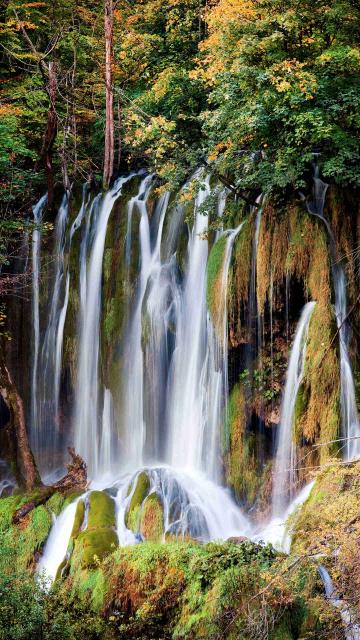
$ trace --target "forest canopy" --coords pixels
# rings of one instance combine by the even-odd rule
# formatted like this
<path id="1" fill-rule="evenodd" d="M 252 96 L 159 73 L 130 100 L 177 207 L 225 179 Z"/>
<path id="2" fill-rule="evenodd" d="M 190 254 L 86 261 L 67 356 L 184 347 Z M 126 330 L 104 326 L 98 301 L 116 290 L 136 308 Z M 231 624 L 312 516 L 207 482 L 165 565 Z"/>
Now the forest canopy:
<path id="1" fill-rule="evenodd" d="M 148 166 L 173 186 L 183 181 L 200 164 L 207 164 L 241 190 L 281 191 L 304 187 L 314 153 L 320 154 L 322 172 L 326 180 L 356 187 L 360 185 L 359 112 L 360 90 L 360 6 L 357 0 L 338 0 L 328 3 L 317 0 L 173 0 L 140 0 L 97 3 L 86 0 L 26 2 L 4 2 L 1 30 L 0 151 L 0 197 L 7 206 L 30 201 L 47 173 L 53 183 L 70 187 L 75 180 L 102 179 L 109 107 L 113 161 L 108 179 L 129 167 Z M 111 17 L 111 32 L 107 31 L 106 14 Z"/>

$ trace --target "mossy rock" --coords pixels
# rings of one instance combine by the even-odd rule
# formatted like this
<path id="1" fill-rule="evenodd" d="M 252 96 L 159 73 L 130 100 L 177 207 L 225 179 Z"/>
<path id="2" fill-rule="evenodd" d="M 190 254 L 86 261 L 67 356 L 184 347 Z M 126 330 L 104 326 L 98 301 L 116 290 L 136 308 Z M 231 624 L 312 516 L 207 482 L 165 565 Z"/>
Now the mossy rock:
<path id="1" fill-rule="evenodd" d="M 71 563 L 72 570 L 77 568 L 80 564 L 81 568 L 96 566 L 98 562 L 103 560 L 107 556 L 114 551 L 118 544 L 118 540 L 115 530 L 105 527 L 95 529 L 82 531 L 77 537 Z"/>
<path id="2" fill-rule="evenodd" d="M 308 400 L 308 391 L 304 384 L 302 383 L 299 388 L 296 398 L 295 405 L 295 417 L 294 421 L 295 427 L 294 431 L 295 439 L 296 443 L 301 444 L 302 436 L 302 431 L 300 423 L 301 420 L 306 411 L 307 404 Z"/>
<path id="3" fill-rule="evenodd" d="M 162 501 L 158 494 L 154 492 L 147 496 L 142 506 L 140 524 L 140 532 L 145 539 L 154 542 L 158 542 L 162 541 L 164 532 L 164 513 Z"/>
<path id="4" fill-rule="evenodd" d="M 78 502 L 68 553 L 71 557 L 70 562 L 71 572 L 74 572 L 79 566 L 82 568 L 94 566 L 112 552 L 118 543 L 117 535 L 115 529 L 115 504 L 113 499 L 106 492 L 98 491 L 92 491 L 89 496 L 89 511 L 87 527 L 84 531 L 80 531 L 85 515 L 85 504 L 83 500 Z"/>
<path id="5" fill-rule="evenodd" d="M 222 276 L 225 253 L 227 240 L 226 236 L 222 236 L 214 245 L 210 253 L 207 266 L 207 305 L 216 327 L 220 326 L 219 325 L 222 309 L 219 309 L 219 301 L 221 297 L 221 293 L 220 288 L 222 284 Z"/>
<path id="6" fill-rule="evenodd" d="M 136 533 L 140 528 L 141 510 L 141 506 L 149 492 L 150 486 L 150 481 L 147 473 L 144 471 L 138 475 L 135 488 L 125 515 L 125 523 L 126 527 Z"/>
<path id="7" fill-rule="evenodd" d="M 91 529 L 111 527 L 115 527 L 115 505 L 114 501 L 106 492 L 100 491 L 91 491 L 89 498 L 89 512 L 87 529 Z"/>
<path id="8" fill-rule="evenodd" d="M 85 513 L 85 504 L 83 500 L 80 500 L 77 505 L 71 536 L 72 539 L 76 537 L 79 533 L 84 519 Z"/>

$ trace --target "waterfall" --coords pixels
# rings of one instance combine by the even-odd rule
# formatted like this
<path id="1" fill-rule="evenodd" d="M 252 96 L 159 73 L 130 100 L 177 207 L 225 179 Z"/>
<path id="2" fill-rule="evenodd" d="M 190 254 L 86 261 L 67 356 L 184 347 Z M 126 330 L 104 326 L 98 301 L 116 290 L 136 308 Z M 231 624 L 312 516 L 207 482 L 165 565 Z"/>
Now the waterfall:
<path id="1" fill-rule="evenodd" d="M 140 271 L 138 279 L 138 289 L 126 337 L 126 349 L 124 357 L 123 387 L 122 392 L 124 405 L 123 418 L 123 431 L 125 435 L 124 439 L 123 448 L 126 459 L 132 468 L 143 464 L 144 450 L 147 435 L 144 402 L 144 381 L 143 322 L 148 321 L 145 310 L 146 306 L 146 301 L 145 297 L 152 282 L 157 279 L 161 270 L 160 257 L 160 246 L 163 223 L 168 201 L 169 195 L 165 194 L 159 201 L 157 214 L 160 210 L 161 221 L 156 236 L 155 246 L 151 243 L 150 222 L 147 209 L 147 202 L 150 192 L 152 180 L 152 176 L 146 176 L 140 183 L 138 194 L 130 200 L 128 208 L 128 224 L 127 241 L 130 233 L 132 216 L 136 209 L 140 217 L 139 222 L 140 257 Z M 131 244 L 126 245 L 126 258 L 130 259 Z M 161 305 L 161 297 L 162 291 L 161 286 L 155 290 L 160 294 L 156 302 Z M 152 389 L 156 394 L 156 378 L 151 381 Z M 155 370 L 155 376 L 160 374 Z M 159 309 L 155 304 L 155 310 Z"/>
<path id="2" fill-rule="evenodd" d="M 349 352 L 349 333 L 347 321 L 347 300 L 346 289 L 347 285 L 345 271 L 338 259 L 336 242 L 329 222 L 324 215 L 324 205 L 328 185 L 319 178 L 319 167 L 315 164 L 314 183 L 314 201 L 308 204 L 308 211 L 322 220 L 326 229 L 329 241 L 333 282 L 335 298 L 335 307 L 336 319 L 339 335 L 340 357 L 341 401 L 341 409 L 343 436 L 346 440 L 346 459 L 351 460 L 360 458 L 360 425 L 356 401 L 355 387 Z"/>
<path id="3" fill-rule="evenodd" d="M 57 571 L 60 565 L 65 558 L 76 514 L 77 504 L 81 498 L 79 497 L 72 502 L 62 511 L 58 517 L 53 515 L 53 526 L 46 542 L 42 556 L 37 567 L 37 573 L 47 581 L 53 582 L 56 576 Z"/>
<path id="4" fill-rule="evenodd" d="M 88 226 L 85 243 L 80 254 L 81 265 L 80 269 L 81 287 L 82 320 L 80 328 L 78 378 L 76 394 L 76 404 L 74 414 L 74 441 L 76 450 L 80 453 L 87 463 L 90 475 L 94 477 L 99 471 L 99 427 L 100 420 L 99 411 L 99 348 L 100 338 L 99 334 L 101 302 L 101 287 L 104 251 L 107 225 L 115 200 L 120 197 L 123 184 L 130 180 L 132 175 L 117 180 L 111 190 L 104 195 L 102 201 L 97 198 L 95 204 L 99 208 L 96 216 L 92 207 L 92 215 L 95 219 L 93 240 L 87 266 L 86 262 L 86 250 L 90 235 Z"/>
<path id="5" fill-rule="evenodd" d="M 68 195 L 65 194 L 58 212 L 55 225 L 55 244 L 54 261 L 55 265 L 53 285 L 49 308 L 47 326 L 40 354 L 38 367 L 39 373 L 37 409 L 38 422 L 35 428 L 33 445 L 41 471 L 53 469 L 55 453 L 59 450 L 59 421 L 58 402 L 59 380 L 61 368 L 59 361 L 62 348 L 62 333 L 64 320 L 63 307 L 61 303 L 62 297 L 66 301 L 68 289 L 67 283 L 64 287 L 65 263 L 66 228 L 68 218 L 69 204 Z"/>
<path id="6" fill-rule="evenodd" d="M 104 476 L 108 475 L 112 479 L 112 475 L 114 460 L 114 456 L 112 455 L 113 445 L 114 421 L 114 413 L 113 400 L 111 392 L 108 388 L 104 390 L 103 409 L 101 427 L 100 452 L 99 455 L 99 469 Z"/>
<path id="7" fill-rule="evenodd" d="M 107 225 L 115 199 L 120 196 L 122 186 L 130 177 L 120 179 L 109 193 L 95 197 L 86 209 L 86 218 L 79 251 L 79 282 L 80 302 L 78 326 L 79 336 L 78 373 L 73 421 L 75 449 L 87 460 L 92 487 L 103 488 L 109 484 L 116 488 L 117 528 L 120 544 L 132 544 L 140 539 L 125 527 L 125 513 L 140 473 L 145 471 L 150 481 L 150 492 L 158 493 L 163 505 L 165 534 L 188 536 L 204 541 L 243 534 L 249 530 L 249 523 L 233 500 L 228 489 L 221 486 L 222 469 L 219 440 L 224 421 L 228 391 L 227 372 L 227 283 L 233 244 L 243 225 L 224 232 L 227 236 L 222 274 L 221 301 L 221 338 L 217 336 L 206 307 L 206 281 L 208 250 L 208 217 L 202 206 L 210 192 L 209 177 L 204 178 L 194 204 L 193 225 L 189 227 L 187 252 L 182 266 L 177 254 L 184 222 L 184 208 L 180 203 L 169 209 L 170 193 L 164 193 L 153 206 L 149 206 L 153 177 L 142 173 L 137 194 L 129 200 L 127 207 L 127 230 L 124 246 L 126 277 L 130 281 L 130 263 L 135 249 L 132 230 L 138 221 L 139 270 L 135 285 L 127 288 L 128 299 L 127 322 L 121 345 L 121 384 L 115 405 L 110 389 L 102 386 L 100 367 L 100 324 L 103 259 Z M 67 538 L 71 512 L 57 519 L 46 549 L 44 563 L 48 564 L 60 537 Z M 59 563 L 66 552 L 64 540 L 53 564 Z M 65 293 L 69 284 L 70 274 L 68 270 Z M 65 294 L 63 308 L 68 307 Z M 54 567 L 47 572 L 54 575 Z"/>
<path id="8" fill-rule="evenodd" d="M 275 549 L 284 553 L 289 554 L 291 549 L 292 533 L 287 524 L 288 521 L 306 501 L 309 497 L 315 482 L 314 480 L 305 485 L 292 501 L 288 505 L 281 515 L 272 517 L 265 527 L 254 532 L 251 537 L 253 541 L 262 542 L 268 544 L 272 544 Z"/>
<path id="9" fill-rule="evenodd" d="M 303 376 L 306 350 L 307 332 L 316 302 L 308 302 L 303 309 L 297 328 L 293 345 L 291 351 L 286 377 L 285 387 L 282 401 L 280 422 L 273 478 L 273 487 L 272 506 L 273 516 L 280 517 L 284 512 L 288 503 L 288 492 L 291 492 L 294 485 L 294 469 L 292 465 L 292 449 L 295 406 L 297 396 Z"/>
<path id="10" fill-rule="evenodd" d="M 32 235 L 32 320 L 33 338 L 32 361 L 31 390 L 31 438 L 34 448 L 38 451 L 39 443 L 38 402 L 38 363 L 40 344 L 40 329 L 39 306 L 39 289 L 40 267 L 40 254 L 41 232 L 39 228 L 34 228 Z M 47 195 L 44 195 L 39 201 L 33 209 L 34 224 L 38 226 L 42 222 L 43 211 L 47 201 Z"/>
<path id="11" fill-rule="evenodd" d="M 194 222 L 188 245 L 188 260 L 183 291 L 181 295 L 180 314 L 178 322 L 174 355 L 172 365 L 172 386 L 170 390 L 169 413 L 169 459 L 173 466 L 194 469 L 202 469 L 202 452 L 204 429 L 204 393 L 203 364 L 206 357 L 206 269 L 208 253 L 208 240 L 204 237 L 208 224 L 208 216 L 199 210 L 210 191 L 208 176 L 197 196 L 195 205 Z"/>
<path id="12" fill-rule="evenodd" d="M 226 240 L 221 277 L 220 298 L 218 304 L 221 323 L 221 337 L 217 337 L 209 312 L 207 318 L 207 331 L 209 347 L 207 360 L 208 368 L 207 377 L 209 426 L 208 430 L 207 445 L 204 452 L 204 458 L 208 461 L 207 472 L 217 481 L 221 480 L 219 472 L 219 441 L 221 434 L 221 425 L 228 425 L 228 403 L 229 391 L 228 368 L 228 279 L 234 242 L 244 225 L 245 220 L 234 229 L 220 232 L 219 237 L 225 234 Z"/>

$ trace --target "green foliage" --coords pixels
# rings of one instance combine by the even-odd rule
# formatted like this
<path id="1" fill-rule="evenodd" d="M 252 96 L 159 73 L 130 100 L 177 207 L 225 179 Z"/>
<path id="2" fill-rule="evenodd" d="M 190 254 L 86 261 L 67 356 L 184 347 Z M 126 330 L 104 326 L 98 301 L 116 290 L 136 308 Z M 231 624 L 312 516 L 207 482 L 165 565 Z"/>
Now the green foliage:
<path id="1" fill-rule="evenodd" d="M 19 567 L 16 556 L 22 553 L 22 537 L 14 547 L 3 536 L 0 551 L 0 640 L 27 640 L 36 636 L 48 640 L 93 640 L 105 637 L 110 640 L 121 637 L 148 640 L 159 638 L 200 640 L 221 634 L 229 640 L 235 637 L 253 640 L 253 630 L 265 622 L 276 639 L 288 627 L 292 639 L 299 637 L 299 630 L 306 623 L 307 632 L 322 631 L 317 598 L 316 572 L 303 561 L 290 570 L 293 561 L 277 554 L 271 546 L 264 547 L 245 540 L 240 544 L 215 542 L 203 545 L 190 541 L 177 541 L 160 544 L 150 542 L 129 547 L 114 547 L 104 559 L 99 549 L 97 558 L 88 554 L 90 541 L 97 545 L 109 528 L 98 528 L 99 521 L 93 512 L 91 535 L 85 541 L 85 530 L 77 537 L 70 572 L 49 591 L 27 571 Z M 12 514 L 24 498 L 12 497 L 0 501 L 2 533 L 14 532 L 11 522 Z M 95 492 L 91 506 L 104 510 L 104 499 Z M 52 498 L 53 504 L 59 506 L 59 499 Z M 78 564 L 81 550 L 83 562 Z M 309 619 L 309 607 L 313 613 Z"/>
<path id="2" fill-rule="evenodd" d="M 221 285 L 221 281 L 226 243 L 226 236 L 222 236 L 214 245 L 210 253 L 207 266 L 207 302 L 208 308 L 214 319 L 217 319 L 217 314 L 219 302 L 219 294 L 221 294 L 219 288 Z"/>
<path id="3" fill-rule="evenodd" d="M 358 116 L 360 56 L 359 52 L 360 16 L 358 8 L 350 1 L 339 0 L 326 6 L 321 2 L 287 0 L 286 2 L 252 2 L 220 0 L 209 14 L 210 35 L 202 46 L 204 56 L 199 73 L 210 90 L 209 109 L 203 113 L 204 131 L 208 141 L 209 156 L 223 172 L 230 171 L 241 188 L 261 188 L 265 193 L 275 188 L 285 189 L 288 185 L 300 187 L 303 183 L 314 151 L 321 151 L 322 170 L 326 178 L 344 184 L 360 185 L 359 162 L 359 121 Z"/>

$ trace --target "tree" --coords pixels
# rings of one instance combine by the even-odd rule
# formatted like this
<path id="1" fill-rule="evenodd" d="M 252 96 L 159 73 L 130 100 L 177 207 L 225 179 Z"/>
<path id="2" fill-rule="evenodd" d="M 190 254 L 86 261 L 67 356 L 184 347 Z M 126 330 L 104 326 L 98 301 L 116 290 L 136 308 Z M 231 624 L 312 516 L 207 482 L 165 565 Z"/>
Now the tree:
<path id="1" fill-rule="evenodd" d="M 105 0 L 104 32 L 105 34 L 105 81 L 106 103 L 105 138 L 103 181 L 104 188 L 108 189 L 113 174 L 114 156 L 114 106 L 113 83 L 113 75 L 112 71 L 113 61 L 113 27 L 114 21 L 113 4 L 113 0 Z"/>

